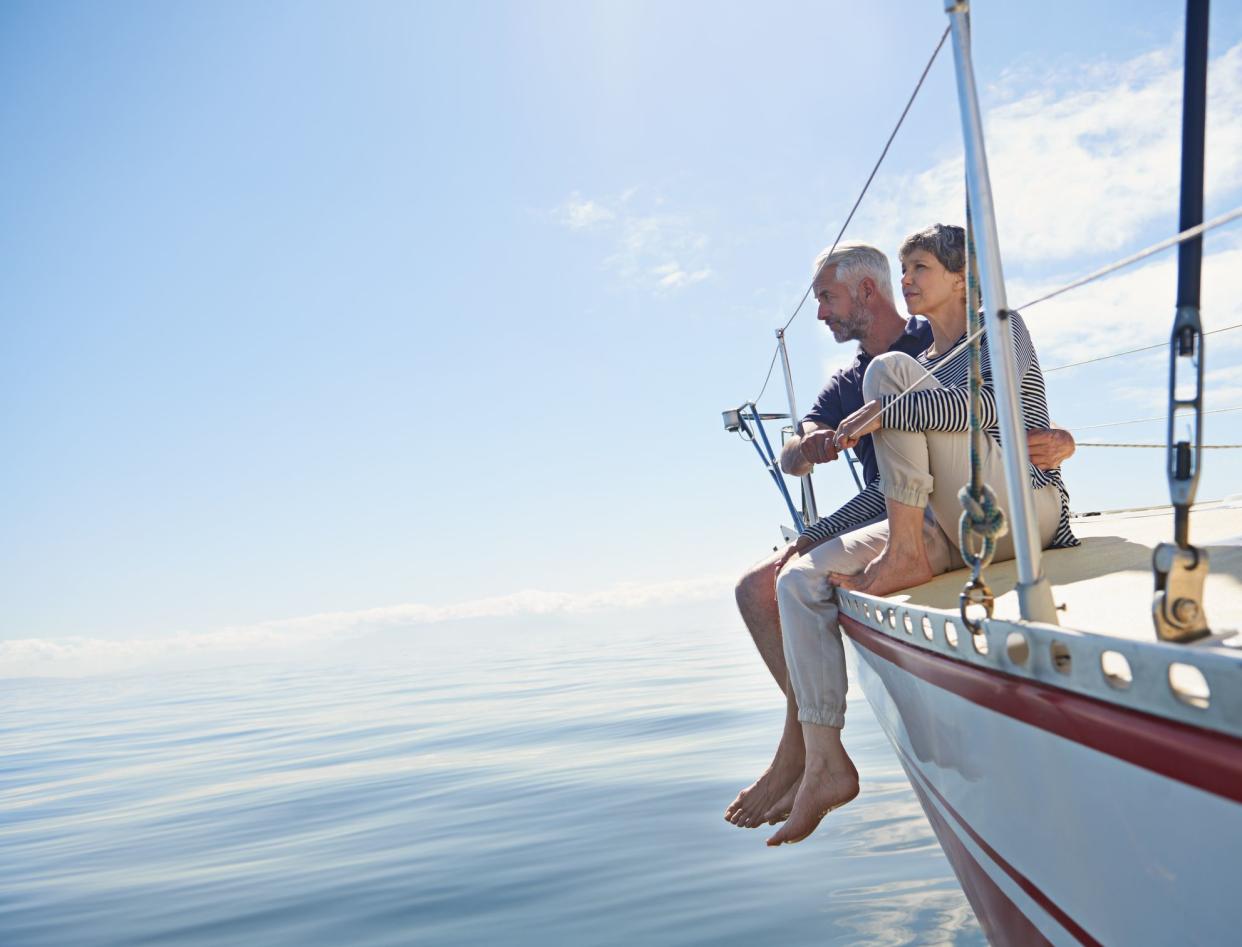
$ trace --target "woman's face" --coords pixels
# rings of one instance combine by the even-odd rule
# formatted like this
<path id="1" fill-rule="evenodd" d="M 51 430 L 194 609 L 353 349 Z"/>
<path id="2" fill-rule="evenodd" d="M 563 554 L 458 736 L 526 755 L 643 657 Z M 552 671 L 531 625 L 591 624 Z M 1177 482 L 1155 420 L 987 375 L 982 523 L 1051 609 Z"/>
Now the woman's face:
<path id="1" fill-rule="evenodd" d="M 901 259 L 902 280 L 901 285 L 908 312 L 912 315 L 932 315 L 950 312 L 954 306 L 964 306 L 964 296 L 965 282 L 963 274 L 949 272 L 931 252 L 915 249 Z"/>

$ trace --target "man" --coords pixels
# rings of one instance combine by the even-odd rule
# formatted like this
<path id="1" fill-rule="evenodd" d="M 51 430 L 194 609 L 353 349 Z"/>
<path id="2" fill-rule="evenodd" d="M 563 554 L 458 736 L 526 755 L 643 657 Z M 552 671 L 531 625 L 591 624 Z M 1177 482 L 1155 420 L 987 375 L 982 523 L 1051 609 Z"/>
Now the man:
<path id="1" fill-rule="evenodd" d="M 916 356 L 932 343 L 930 327 L 922 319 L 900 317 L 894 305 L 888 260 L 880 250 L 861 244 L 848 244 L 818 255 L 812 291 L 818 306 L 817 318 L 829 328 L 837 342 L 859 341 L 860 347 L 852 365 L 834 374 L 819 396 L 812 411 L 800 422 L 800 433 L 783 445 L 781 468 L 793 477 L 808 474 L 816 464 L 837 460 L 834 438 L 836 425 L 863 405 L 862 382 L 867 367 L 875 356 L 893 350 Z M 793 690 L 789 685 L 775 591 L 777 574 L 789 559 L 827 541 L 850 534 L 855 544 L 873 542 L 862 527 L 884 520 L 885 502 L 878 485 L 879 471 L 869 435 L 858 442 L 854 449 L 863 467 L 867 488 L 831 515 L 817 522 L 793 543 L 756 565 L 739 581 L 736 591 L 737 606 L 766 666 L 786 696 L 787 712 L 783 731 L 771 764 L 754 784 L 741 791 L 725 812 L 725 819 L 738 827 L 756 827 L 786 818 L 804 770 L 805 747 Z M 1074 452 L 1073 438 L 1064 430 L 1028 431 L 1028 444 L 1032 462 L 1046 469 L 1057 466 Z M 923 533 L 928 552 L 941 572 L 956 566 L 956 550 L 934 523 L 928 523 Z"/>

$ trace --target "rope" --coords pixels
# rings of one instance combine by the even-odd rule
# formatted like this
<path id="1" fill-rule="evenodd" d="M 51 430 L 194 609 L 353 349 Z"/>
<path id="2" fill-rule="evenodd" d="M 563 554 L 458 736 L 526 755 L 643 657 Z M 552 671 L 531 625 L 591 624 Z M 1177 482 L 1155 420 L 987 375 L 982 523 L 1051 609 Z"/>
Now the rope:
<path id="1" fill-rule="evenodd" d="M 1168 341 L 1123 351 L 1049 368 L 1043 370 L 1045 375 L 1054 372 L 1064 370 L 1114 358 L 1157 349 L 1168 349 Z M 1202 333 L 1204 337 L 1218 333 L 1242 328 L 1242 323 Z"/>
<path id="2" fill-rule="evenodd" d="M 886 142 L 860 193 L 830 248 L 829 255 L 834 252 L 862 201 L 876 175 L 919 92 L 952 27 L 946 27 L 921 74 L 896 124 Z M 814 277 L 793 313 L 784 325 L 782 331 L 787 330 L 799 313 L 812 291 L 814 284 Z"/>
<path id="3" fill-rule="evenodd" d="M 1077 447 L 1122 448 L 1138 448 L 1167 449 L 1168 445 L 1164 444 L 1144 443 L 1075 442 Z M 1201 445 L 1201 449 L 1242 449 L 1242 444 L 1218 444 L 1216 445 Z"/>
<path id="4" fill-rule="evenodd" d="M 964 625 L 976 634 L 980 627 L 968 614 L 969 605 L 980 605 L 990 619 L 993 608 L 993 596 L 981 573 L 992 560 L 997 540 L 1008 531 L 1008 524 L 994 492 L 983 479 L 982 464 L 984 434 L 981 423 L 981 390 L 983 385 L 979 337 L 983 330 L 980 308 L 980 291 L 971 211 L 968 197 L 966 208 L 967 278 L 967 307 L 970 344 L 969 369 L 970 482 L 959 490 L 958 497 L 964 509 L 959 521 L 959 546 L 964 562 L 971 568 L 971 577 L 959 596 L 960 612 Z M 979 538 L 979 551 L 975 552 L 971 543 L 972 535 Z"/>
<path id="5" fill-rule="evenodd" d="M 1160 421 L 1164 422 L 1168 420 L 1167 415 L 1136 419 L 1083 426 L 1077 426 L 1071 429 L 1077 431 L 1093 430 L 1098 429 L 1140 423 Z M 1242 406 L 1233 406 L 1233 407 L 1217 409 L 1202 412 L 1204 415 L 1211 414 L 1227 413 L 1242 410 Z"/>
<path id="6" fill-rule="evenodd" d="M 1224 225 L 1242 216 L 1242 206 L 1232 211 L 1206 222 L 1184 230 L 1174 236 L 1093 272 L 1083 277 L 1016 308 L 1021 311 L 1097 280 L 1116 271 L 1131 265 L 1168 248 L 1197 237 L 1210 230 Z"/>
<path id="7" fill-rule="evenodd" d="M 779 342 L 775 349 L 764 381 L 759 393 L 751 402 L 757 406 L 759 401 L 765 392 L 773 372 L 780 350 Z M 798 424 L 798 419 L 793 419 L 794 424 Z"/>

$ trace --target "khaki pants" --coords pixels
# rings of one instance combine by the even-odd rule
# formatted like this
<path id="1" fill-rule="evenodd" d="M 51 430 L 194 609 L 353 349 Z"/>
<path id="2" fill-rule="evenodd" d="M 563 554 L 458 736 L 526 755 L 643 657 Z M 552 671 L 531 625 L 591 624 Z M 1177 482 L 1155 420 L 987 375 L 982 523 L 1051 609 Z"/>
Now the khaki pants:
<path id="1" fill-rule="evenodd" d="M 784 566 L 777 580 L 777 595 L 786 664 L 799 709 L 799 721 L 842 728 L 846 704 L 847 676 L 833 588 L 826 579 L 829 572 L 856 574 L 884 550 L 889 533 L 887 520 L 881 520 L 829 540 L 796 557 Z M 955 547 L 929 516 L 924 521 L 924 540 L 933 571 L 938 574 L 961 565 Z"/>

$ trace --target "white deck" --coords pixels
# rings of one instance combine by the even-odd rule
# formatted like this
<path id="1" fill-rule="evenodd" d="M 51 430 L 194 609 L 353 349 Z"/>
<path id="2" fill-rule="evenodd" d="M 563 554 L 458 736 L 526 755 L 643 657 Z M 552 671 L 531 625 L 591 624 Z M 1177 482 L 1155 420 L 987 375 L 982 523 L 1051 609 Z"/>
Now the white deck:
<path id="1" fill-rule="evenodd" d="M 1170 507 L 1078 517 L 1071 521 L 1081 547 L 1044 552 L 1044 569 L 1054 587 L 1055 602 L 1064 606 L 1059 622 L 1065 628 L 1145 641 L 1156 641 L 1150 609 L 1154 590 L 1151 561 L 1154 545 L 1172 539 L 1173 519 Z M 1209 551 L 1210 571 L 1206 585 L 1204 605 L 1212 631 L 1242 630 L 1242 497 L 1197 505 L 1191 513 L 1190 542 Z M 888 597 L 894 601 L 935 608 L 957 610 L 959 593 L 969 573 L 964 569 L 942 575 L 923 585 Z M 991 565 L 984 574 L 996 598 L 995 617 L 1011 619 L 1019 618 L 1013 561 Z M 1242 647 L 1242 633 L 1227 644 Z"/>

